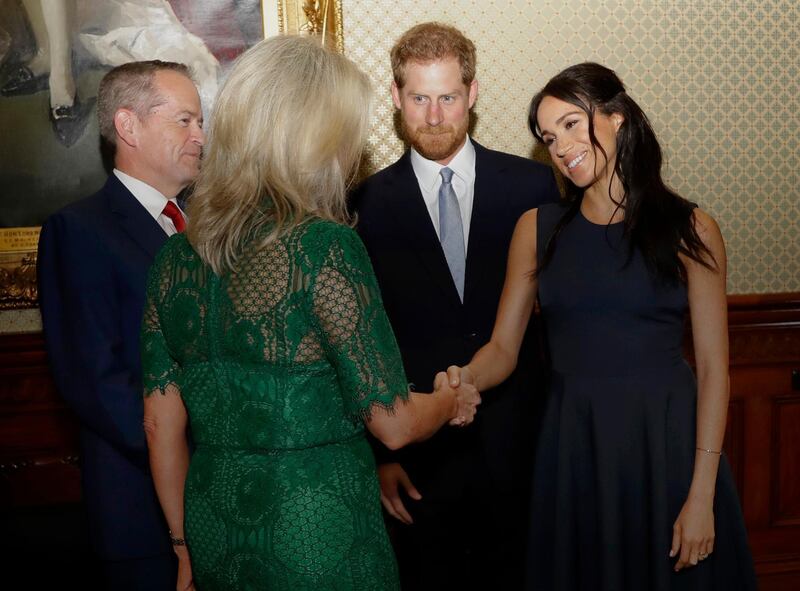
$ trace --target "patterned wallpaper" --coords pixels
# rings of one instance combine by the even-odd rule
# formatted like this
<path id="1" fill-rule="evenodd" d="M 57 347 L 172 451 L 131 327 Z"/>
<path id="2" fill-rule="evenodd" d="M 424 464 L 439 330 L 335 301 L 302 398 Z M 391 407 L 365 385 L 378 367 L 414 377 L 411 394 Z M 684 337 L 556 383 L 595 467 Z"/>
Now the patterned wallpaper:
<path id="1" fill-rule="evenodd" d="M 559 70 L 578 61 L 595 60 L 615 69 L 652 120 L 666 156 L 665 177 L 676 190 L 710 212 L 719 221 L 729 249 L 729 293 L 800 292 L 800 4 L 795 0 L 556 0 L 429 0 L 425 2 L 397 2 L 393 0 L 343 0 L 345 53 L 372 76 L 380 97 L 370 141 L 369 168 L 376 171 L 399 157 L 403 148 L 393 129 L 388 50 L 401 32 L 420 21 L 439 20 L 459 27 L 477 44 L 480 91 L 476 112 L 475 138 L 490 147 L 530 157 L 535 146 L 526 126 L 527 103 L 534 92 Z"/>

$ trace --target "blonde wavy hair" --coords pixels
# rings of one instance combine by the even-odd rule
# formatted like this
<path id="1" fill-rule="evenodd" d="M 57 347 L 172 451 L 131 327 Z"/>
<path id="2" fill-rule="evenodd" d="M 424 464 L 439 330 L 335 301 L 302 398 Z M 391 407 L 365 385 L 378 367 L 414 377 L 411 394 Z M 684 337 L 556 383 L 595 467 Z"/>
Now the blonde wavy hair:
<path id="1" fill-rule="evenodd" d="M 219 275 L 234 268 L 243 246 L 268 224 L 271 230 L 253 247 L 262 248 L 310 218 L 320 218 L 342 223 L 350 223 L 346 202 L 347 191 L 354 178 L 365 141 L 371 115 L 372 89 L 368 77 L 345 57 L 321 47 L 318 41 L 308 37 L 278 36 L 259 42 L 238 59 L 217 97 L 201 171 L 189 200 L 187 238 L 201 258 Z"/>

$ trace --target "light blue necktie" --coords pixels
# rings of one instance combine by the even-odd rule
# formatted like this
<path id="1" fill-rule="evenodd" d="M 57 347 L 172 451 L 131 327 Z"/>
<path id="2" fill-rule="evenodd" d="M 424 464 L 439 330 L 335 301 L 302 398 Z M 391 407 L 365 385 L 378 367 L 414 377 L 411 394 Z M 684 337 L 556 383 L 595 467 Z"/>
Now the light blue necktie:
<path id="1" fill-rule="evenodd" d="M 451 169 L 445 167 L 440 170 L 442 181 L 438 196 L 439 212 L 440 240 L 452 277 L 461 301 L 463 302 L 465 269 L 465 252 L 464 235 L 461 215 L 457 198 L 451 182 L 453 174 Z"/>

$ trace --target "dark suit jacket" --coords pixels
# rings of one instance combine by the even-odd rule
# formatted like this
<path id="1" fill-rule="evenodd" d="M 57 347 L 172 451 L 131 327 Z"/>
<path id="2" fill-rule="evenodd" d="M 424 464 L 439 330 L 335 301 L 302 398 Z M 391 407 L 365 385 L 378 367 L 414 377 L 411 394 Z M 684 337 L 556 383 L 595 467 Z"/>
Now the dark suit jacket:
<path id="1" fill-rule="evenodd" d="M 411 164 L 409 151 L 389 167 L 367 179 L 355 193 L 353 204 L 358 216 L 358 230 L 369 253 L 380 287 L 385 307 L 398 340 L 407 376 L 416 391 L 431 392 L 434 375 L 452 364 L 464 364 L 490 338 L 505 277 L 507 252 L 516 222 L 523 212 L 559 198 L 552 170 L 535 162 L 484 148 L 473 140 L 476 152 L 476 178 L 466 266 L 464 300 L 461 304 Z M 533 329 L 529 328 L 515 373 L 502 385 L 485 393 L 475 424 L 463 429 L 445 427 L 431 439 L 391 455 L 385 450 L 376 452 L 380 461 L 399 460 L 426 498 L 458 498 L 469 476 L 482 477 L 486 469 L 495 489 L 510 490 L 529 478 L 536 398 L 542 398 L 538 341 Z"/>
<path id="2" fill-rule="evenodd" d="M 59 392 L 75 412 L 81 424 L 81 451 L 83 495 L 89 517 L 89 530 L 93 546 L 102 558 L 116 560 L 152 556 L 171 551 L 167 529 L 150 477 L 144 430 L 139 338 L 148 268 L 167 235 L 113 173 L 99 192 L 57 212 L 46 221 L 40 235 L 38 261 L 39 295 L 46 343 L 52 372 Z"/>

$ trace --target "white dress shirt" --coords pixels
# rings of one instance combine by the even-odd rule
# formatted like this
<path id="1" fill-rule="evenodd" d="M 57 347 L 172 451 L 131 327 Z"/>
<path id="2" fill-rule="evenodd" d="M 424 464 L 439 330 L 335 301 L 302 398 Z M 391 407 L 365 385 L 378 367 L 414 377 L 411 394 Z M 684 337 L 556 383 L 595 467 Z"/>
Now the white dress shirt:
<path id="1" fill-rule="evenodd" d="M 464 231 L 465 253 L 467 252 L 474 196 L 475 170 L 475 149 L 468 135 L 465 143 L 447 166 L 454 172 L 451 182 L 458 201 Z M 412 147 L 410 153 L 411 163 L 435 231 L 440 238 L 438 196 L 442 181 L 440 172 L 443 166 L 422 156 Z"/>
<path id="2" fill-rule="evenodd" d="M 162 213 L 168 201 L 172 201 L 177 206 L 182 215 L 186 218 L 185 214 L 177 203 L 175 198 L 167 199 L 163 194 L 153 187 L 146 183 L 122 172 L 116 168 L 112 171 L 120 181 L 133 195 L 148 212 L 165 232 L 169 236 L 178 233 L 171 219 Z"/>

